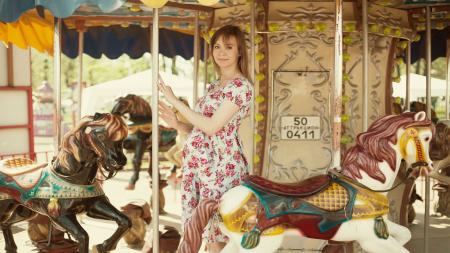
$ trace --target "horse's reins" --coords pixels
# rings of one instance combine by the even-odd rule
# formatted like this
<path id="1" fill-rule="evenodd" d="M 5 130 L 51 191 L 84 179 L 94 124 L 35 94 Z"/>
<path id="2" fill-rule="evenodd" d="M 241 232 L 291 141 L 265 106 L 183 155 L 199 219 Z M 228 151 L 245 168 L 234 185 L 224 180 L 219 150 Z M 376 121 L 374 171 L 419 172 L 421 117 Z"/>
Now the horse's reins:
<path id="1" fill-rule="evenodd" d="M 406 171 L 405 176 L 403 179 L 401 176 L 400 180 L 397 184 L 390 188 L 385 190 L 375 190 L 351 178 L 347 176 L 342 174 L 335 170 L 331 170 L 327 173 L 331 174 L 331 176 L 339 178 L 344 178 L 347 180 L 345 181 L 350 181 L 351 183 L 356 185 L 367 190 L 374 192 L 383 193 L 391 191 L 395 189 L 399 186 L 404 183 L 406 184 L 409 181 L 413 181 L 416 179 L 408 176 L 410 175 L 413 170 L 412 166 L 411 168 L 410 168 Z M 404 170 L 406 167 L 406 162 L 402 159 L 399 170 Z"/>

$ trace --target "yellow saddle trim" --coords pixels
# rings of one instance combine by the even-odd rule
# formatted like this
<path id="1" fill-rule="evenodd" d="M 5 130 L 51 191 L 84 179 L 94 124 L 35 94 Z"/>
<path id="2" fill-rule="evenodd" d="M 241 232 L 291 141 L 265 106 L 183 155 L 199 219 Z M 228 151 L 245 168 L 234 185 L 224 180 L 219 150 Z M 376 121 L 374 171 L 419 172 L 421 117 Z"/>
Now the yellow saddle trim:
<path id="1" fill-rule="evenodd" d="M 356 184 L 352 181 L 345 178 L 340 178 L 343 180 L 352 185 L 357 190 L 357 194 L 352 214 L 352 219 L 367 219 L 376 217 L 384 215 L 389 212 L 389 201 L 386 195 L 366 189 Z"/>
<path id="2" fill-rule="evenodd" d="M 0 160 L 0 172 L 10 176 L 16 176 L 34 171 L 43 168 L 48 165 L 45 163 L 36 164 L 33 160 L 26 158 L 8 158 L 10 159 Z"/>
<path id="3" fill-rule="evenodd" d="M 253 193 L 249 193 L 246 197 L 238 206 L 233 212 L 226 214 L 222 214 L 221 217 L 224 224 L 227 229 L 233 232 L 242 233 L 248 232 L 253 228 L 256 223 L 256 211 L 257 205 L 255 204 L 257 200 Z M 286 230 L 282 225 L 278 225 L 262 231 L 262 235 L 268 236 L 281 234 Z"/>
<path id="4" fill-rule="evenodd" d="M 146 133 L 151 133 L 152 131 L 152 123 L 146 123 L 148 124 L 139 125 L 129 126 L 128 129 L 129 133 L 132 134 L 137 133 L 135 132 L 140 131 Z"/>

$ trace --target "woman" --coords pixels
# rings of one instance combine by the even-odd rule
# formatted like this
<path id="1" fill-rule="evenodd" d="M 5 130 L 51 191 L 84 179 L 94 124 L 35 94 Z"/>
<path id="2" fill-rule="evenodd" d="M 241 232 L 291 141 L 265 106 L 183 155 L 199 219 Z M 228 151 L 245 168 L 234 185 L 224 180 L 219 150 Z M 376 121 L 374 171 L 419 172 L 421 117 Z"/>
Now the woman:
<path id="1" fill-rule="evenodd" d="M 169 103 L 187 119 L 189 123 L 180 123 L 169 106 L 163 103 L 159 105 L 160 115 L 166 123 L 182 132 L 190 132 L 183 151 L 182 210 L 182 223 L 184 225 L 201 199 L 206 198 L 219 200 L 223 193 L 231 188 L 240 184 L 243 176 L 248 173 L 248 165 L 243 153 L 241 141 L 238 136 L 238 130 L 242 119 L 248 115 L 253 95 L 253 88 L 248 79 L 248 65 L 244 35 L 238 27 L 229 25 L 217 30 L 211 40 L 211 51 L 216 70 L 219 75 L 219 79 L 209 85 L 206 95 L 198 100 L 194 110 L 190 109 L 177 99 L 170 88 L 160 81 L 159 89 Z M 218 226 L 218 216 L 216 215 L 209 223 L 202 237 L 206 240 L 209 252 L 219 252 L 224 246 L 227 239 L 221 232 Z"/>

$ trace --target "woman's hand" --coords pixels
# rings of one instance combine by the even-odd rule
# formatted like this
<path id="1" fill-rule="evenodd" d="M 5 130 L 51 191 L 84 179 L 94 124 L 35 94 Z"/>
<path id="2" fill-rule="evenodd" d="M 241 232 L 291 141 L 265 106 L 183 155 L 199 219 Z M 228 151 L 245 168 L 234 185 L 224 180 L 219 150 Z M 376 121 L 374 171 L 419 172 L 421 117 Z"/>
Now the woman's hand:
<path id="1" fill-rule="evenodd" d="M 164 102 L 160 101 L 159 102 L 158 107 L 159 111 L 159 115 L 168 125 L 170 127 L 177 129 L 179 123 L 176 115 L 174 111 L 167 105 Z"/>
<path id="2" fill-rule="evenodd" d="M 158 87 L 159 85 L 159 90 L 164 96 L 168 103 L 172 104 L 178 99 L 173 92 L 170 86 L 166 85 L 160 76 L 159 77 L 159 82 Z"/>

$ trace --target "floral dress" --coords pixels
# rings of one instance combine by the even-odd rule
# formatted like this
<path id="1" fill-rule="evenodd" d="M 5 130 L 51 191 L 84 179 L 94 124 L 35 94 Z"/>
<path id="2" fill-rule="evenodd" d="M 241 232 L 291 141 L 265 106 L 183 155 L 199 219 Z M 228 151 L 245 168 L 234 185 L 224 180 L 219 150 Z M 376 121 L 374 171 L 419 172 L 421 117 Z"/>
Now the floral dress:
<path id="1" fill-rule="evenodd" d="M 236 78 L 222 88 L 218 87 L 218 82 L 213 82 L 209 87 L 206 95 L 199 100 L 194 109 L 195 111 L 203 114 L 204 116 L 211 117 L 225 99 L 230 101 L 239 106 L 239 109 L 227 124 L 213 136 L 209 136 L 199 129 L 194 127 L 187 139 L 183 151 L 183 162 L 182 171 L 183 175 L 181 191 L 182 193 L 182 225 L 191 217 L 192 213 L 201 199 L 206 198 L 219 200 L 226 191 L 240 184 L 244 175 L 248 174 L 248 164 L 244 156 L 242 144 L 238 134 L 238 130 L 242 119 L 248 115 L 253 95 L 253 88 L 250 82 L 244 78 Z M 218 226 L 218 217 L 216 214 L 210 221 L 203 234 L 203 239 L 206 239 L 208 243 L 217 242 L 224 242 L 228 239 L 221 232 Z"/>

